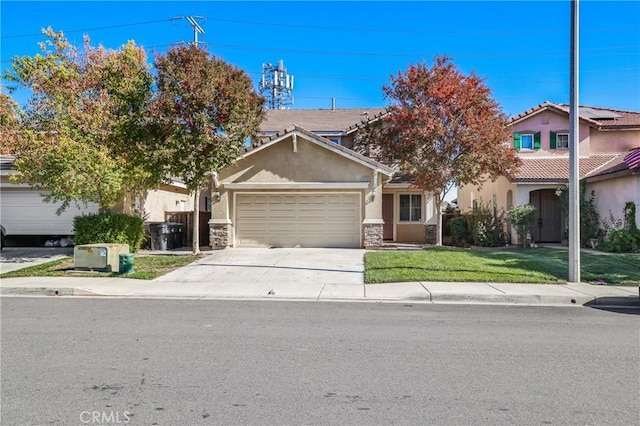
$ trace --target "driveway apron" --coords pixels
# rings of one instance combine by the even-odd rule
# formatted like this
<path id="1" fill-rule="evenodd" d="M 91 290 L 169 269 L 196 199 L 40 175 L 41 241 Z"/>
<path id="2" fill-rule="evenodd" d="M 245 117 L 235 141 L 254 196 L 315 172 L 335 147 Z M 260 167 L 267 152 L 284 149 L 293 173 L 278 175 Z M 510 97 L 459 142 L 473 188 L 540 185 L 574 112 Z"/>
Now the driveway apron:
<path id="1" fill-rule="evenodd" d="M 183 267 L 153 281 L 164 282 L 214 283 L 227 286 L 242 285 L 256 285 L 266 288 L 273 285 L 281 285 L 285 283 L 295 286 L 310 286 L 322 288 L 325 284 L 363 284 L 363 249 L 294 248 L 235 248 L 217 251 L 193 264 Z"/>

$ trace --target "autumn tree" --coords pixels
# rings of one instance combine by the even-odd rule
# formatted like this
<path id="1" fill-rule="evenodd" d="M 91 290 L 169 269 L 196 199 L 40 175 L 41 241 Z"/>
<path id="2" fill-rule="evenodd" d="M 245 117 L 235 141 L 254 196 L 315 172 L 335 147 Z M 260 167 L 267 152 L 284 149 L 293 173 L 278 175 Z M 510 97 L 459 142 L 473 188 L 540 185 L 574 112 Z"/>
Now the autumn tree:
<path id="1" fill-rule="evenodd" d="M 86 36 L 83 47 L 79 49 L 69 43 L 62 32 L 55 32 L 50 28 L 43 32 L 49 38 L 40 45 L 42 54 L 12 58 L 11 67 L 3 77 L 16 87 L 28 88 L 31 95 L 21 120 L 20 135 L 12 147 L 16 158 L 14 163 L 18 171 L 15 180 L 47 191 L 46 201 L 62 202 L 62 210 L 72 202 L 95 202 L 103 209 L 107 209 L 129 192 L 154 186 L 163 178 L 147 161 L 148 152 L 144 146 L 144 113 L 151 96 L 152 77 L 144 50 L 131 41 L 117 50 L 108 50 L 101 46 L 93 47 Z"/>
<path id="2" fill-rule="evenodd" d="M 21 136 L 21 126 L 22 112 L 17 103 L 8 95 L 0 92 L 0 155 L 13 154 L 18 144 L 18 140 Z"/>
<path id="3" fill-rule="evenodd" d="M 165 173 L 181 178 L 189 190 L 194 193 L 193 254 L 199 253 L 199 194 L 208 184 L 208 175 L 234 163 L 240 157 L 246 140 L 256 134 L 264 117 L 264 98 L 253 90 L 253 83 L 246 73 L 218 58 L 210 55 L 204 49 L 194 46 L 178 46 L 170 49 L 166 54 L 158 56 L 155 61 L 157 90 L 150 112 L 151 121 L 158 146 L 156 152 L 162 155 L 162 164 L 166 165 Z"/>
<path id="4" fill-rule="evenodd" d="M 476 74 L 465 75 L 446 57 L 435 56 L 434 65 L 429 68 L 426 64 L 410 65 L 406 71 L 391 76 L 390 84 L 383 87 L 385 97 L 392 102 L 384 119 L 375 123 L 362 133 L 357 148 L 396 166 L 402 171 L 411 175 L 417 188 L 433 193 L 437 215 L 436 244 L 441 246 L 441 206 L 447 193 L 456 185 L 478 184 L 487 179 L 494 179 L 501 175 L 510 175 L 518 165 L 519 161 L 514 151 L 506 146 L 509 136 L 506 126 L 506 117 L 497 103 L 492 99 L 490 90 Z"/>

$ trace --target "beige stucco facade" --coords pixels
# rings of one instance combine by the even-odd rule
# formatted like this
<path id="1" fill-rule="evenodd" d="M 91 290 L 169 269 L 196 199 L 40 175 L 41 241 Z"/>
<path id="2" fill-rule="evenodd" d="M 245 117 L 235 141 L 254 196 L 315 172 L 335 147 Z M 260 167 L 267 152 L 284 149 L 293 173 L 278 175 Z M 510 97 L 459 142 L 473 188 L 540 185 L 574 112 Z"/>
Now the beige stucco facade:
<path id="1" fill-rule="evenodd" d="M 382 221 L 382 187 L 392 173 L 388 168 L 380 169 L 371 161 L 334 146 L 320 138 L 303 132 L 293 131 L 276 140 L 247 152 L 236 164 L 219 171 L 217 178 L 212 179 L 212 218 L 210 222 L 213 248 L 219 248 L 239 246 L 239 222 L 241 215 L 238 199 L 241 195 L 245 199 L 262 194 L 272 194 L 274 199 L 284 196 L 288 200 L 300 200 L 308 195 L 316 195 L 318 200 L 335 197 L 357 201 L 358 205 L 349 213 L 356 216 L 360 226 L 357 242 L 358 246 L 369 246 L 381 243 Z M 283 205 L 281 209 L 297 207 Z"/>

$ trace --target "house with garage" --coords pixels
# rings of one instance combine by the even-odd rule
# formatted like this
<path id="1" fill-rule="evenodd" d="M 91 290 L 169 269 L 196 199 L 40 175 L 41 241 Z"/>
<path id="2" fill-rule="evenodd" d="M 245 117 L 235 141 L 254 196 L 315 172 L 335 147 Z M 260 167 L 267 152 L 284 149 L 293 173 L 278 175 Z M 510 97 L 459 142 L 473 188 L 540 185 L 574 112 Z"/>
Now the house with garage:
<path id="1" fill-rule="evenodd" d="M 75 216 L 99 212 L 98 205 L 94 203 L 71 205 L 58 215 L 57 210 L 62 204 L 58 202 L 46 202 L 43 197 L 47 195 L 46 191 L 36 190 L 25 184 L 18 184 L 11 181 L 10 176 L 17 172 L 13 166 L 13 155 L 0 155 L 0 223 L 9 238 L 20 238 L 34 244 L 41 244 L 48 239 L 70 236 L 74 235 L 73 220 Z M 171 183 L 148 191 L 144 194 L 133 197 L 127 196 L 110 209 L 114 212 L 143 212 L 148 224 L 170 221 L 183 222 L 188 231 L 192 224 L 194 198 L 183 183 L 175 179 Z M 203 242 L 208 240 L 207 222 L 210 216 L 209 207 L 209 193 L 201 199 L 200 211 L 201 223 L 200 229 L 204 229 L 204 234 L 200 237 Z M 190 244 L 191 232 L 183 232 L 185 246 Z"/>
<path id="2" fill-rule="evenodd" d="M 537 207 L 532 239 L 537 242 L 559 242 L 564 238 L 565 222 L 555 191 L 568 183 L 569 171 L 569 105 L 545 102 L 509 119 L 508 124 L 512 135 L 511 146 L 516 149 L 523 164 L 512 178 L 502 177 L 479 186 L 468 185 L 458 189 L 458 205 L 463 212 L 471 210 L 475 206 L 482 204 L 506 211 L 516 205 L 531 204 Z M 579 153 L 579 177 L 586 180 L 587 192 L 595 191 L 595 203 L 601 218 L 608 218 L 611 211 L 616 218 L 621 218 L 625 203 L 630 201 L 636 203 L 636 212 L 640 211 L 640 177 L 636 163 L 624 161 L 640 147 L 640 112 L 623 111 L 615 109 L 583 106 L 579 108 L 578 153 Z M 510 232 L 515 243 L 516 233 Z"/>
<path id="3" fill-rule="evenodd" d="M 352 150 L 357 132 L 369 123 L 384 116 L 385 110 L 381 108 L 323 109 L 269 110 L 261 129 L 261 135 L 248 146 L 236 164 L 214 173 L 211 183 L 211 200 L 210 241 L 213 248 L 240 247 L 378 247 L 385 241 L 426 243 L 429 235 L 435 240 L 436 215 L 432 195 L 412 186 L 411 180 L 390 167 Z"/>

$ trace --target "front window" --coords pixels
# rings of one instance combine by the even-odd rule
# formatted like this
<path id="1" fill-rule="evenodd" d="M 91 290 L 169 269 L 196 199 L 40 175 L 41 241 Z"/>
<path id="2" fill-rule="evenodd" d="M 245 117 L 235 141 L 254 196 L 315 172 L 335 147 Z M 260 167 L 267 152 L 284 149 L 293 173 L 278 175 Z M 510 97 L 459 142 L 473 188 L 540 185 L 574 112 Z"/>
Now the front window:
<path id="1" fill-rule="evenodd" d="M 422 220 L 422 194 L 400 194 L 400 221 L 411 222 L 418 222 Z"/>
<path id="2" fill-rule="evenodd" d="M 569 147 L 569 135 L 565 133 L 566 134 L 557 134 L 556 139 L 556 148 L 561 149 L 568 149 Z"/>
<path id="3" fill-rule="evenodd" d="M 533 150 L 534 135 L 532 134 L 522 134 L 521 137 L 521 149 L 526 149 Z"/>

